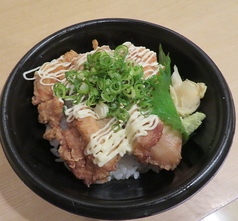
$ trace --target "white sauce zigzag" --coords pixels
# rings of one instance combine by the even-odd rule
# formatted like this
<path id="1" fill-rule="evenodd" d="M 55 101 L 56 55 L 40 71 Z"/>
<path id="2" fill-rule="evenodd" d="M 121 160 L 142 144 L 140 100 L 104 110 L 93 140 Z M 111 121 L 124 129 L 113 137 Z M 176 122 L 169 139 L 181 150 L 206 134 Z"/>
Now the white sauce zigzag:
<path id="1" fill-rule="evenodd" d="M 147 131 L 152 130 L 158 125 L 159 121 L 158 116 L 154 115 L 150 115 L 147 117 L 145 117 L 141 114 L 137 105 L 134 105 L 129 111 L 130 117 L 127 123 L 120 123 L 121 129 L 115 132 L 112 128 L 113 123 L 114 125 L 118 121 L 114 118 L 111 119 L 106 126 L 95 133 L 91 136 L 90 141 L 85 150 L 85 154 L 90 155 L 91 153 L 94 157 L 94 163 L 101 167 L 109 161 L 118 154 L 122 157 L 127 153 L 132 153 L 132 144 L 135 139 L 140 136 L 147 136 Z"/>

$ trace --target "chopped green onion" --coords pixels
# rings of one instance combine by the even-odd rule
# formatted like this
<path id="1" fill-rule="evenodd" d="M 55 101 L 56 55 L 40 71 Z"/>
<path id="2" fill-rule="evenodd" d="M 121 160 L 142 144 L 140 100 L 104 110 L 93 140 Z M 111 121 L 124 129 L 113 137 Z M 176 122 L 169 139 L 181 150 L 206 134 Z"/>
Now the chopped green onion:
<path id="1" fill-rule="evenodd" d="M 100 59 L 100 66 L 101 64 L 102 68 L 106 68 L 110 67 L 113 63 L 113 61 L 109 54 L 108 54 L 105 52 L 101 54 Z"/>
<path id="2" fill-rule="evenodd" d="M 86 105 L 88 106 L 92 106 L 97 104 L 97 97 L 94 95 L 90 94 L 87 99 L 86 101 Z"/>
<path id="3" fill-rule="evenodd" d="M 75 82 L 75 78 L 78 73 L 77 71 L 69 71 L 65 73 L 66 78 L 69 83 L 74 84 Z"/>
<path id="4" fill-rule="evenodd" d="M 122 89 L 121 82 L 117 81 L 113 81 L 109 86 L 109 89 L 112 94 L 119 94 L 120 93 Z"/>
<path id="5" fill-rule="evenodd" d="M 144 84 L 140 83 L 139 83 L 135 85 L 134 88 L 135 92 L 135 96 L 140 99 L 141 97 L 142 99 L 145 95 L 145 89 Z"/>
<path id="6" fill-rule="evenodd" d="M 83 94 L 87 94 L 89 91 L 89 85 L 83 82 L 79 88 L 78 93 Z"/>
<path id="7" fill-rule="evenodd" d="M 128 84 L 124 85 L 123 86 L 122 91 L 125 96 L 131 99 L 134 99 L 135 97 L 135 91 L 134 87 Z"/>
<path id="8" fill-rule="evenodd" d="M 120 106 L 119 102 L 115 101 L 116 102 L 112 102 L 110 105 L 109 109 L 113 111 L 119 108 Z"/>
<path id="9" fill-rule="evenodd" d="M 107 93 L 107 91 L 103 92 L 101 94 L 102 99 L 107 102 L 111 102 L 115 100 L 116 96 L 115 95 L 110 93 L 111 92 Z"/>
<path id="10" fill-rule="evenodd" d="M 127 110 L 123 108 L 119 108 L 119 110 L 118 108 L 116 112 L 117 116 L 117 119 L 121 121 L 126 122 L 129 118 L 129 114 Z"/>
<path id="11" fill-rule="evenodd" d="M 118 123 L 116 123 L 112 125 L 112 130 L 114 130 L 116 132 L 120 130 L 121 128 L 120 124 Z"/>
<path id="12" fill-rule="evenodd" d="M 66 85 L 61 84 L 54 86 L 54 91 L 56 95 L 66 100 L 71 100 L 74 105 L 84 101 L 88 107 L 94 108 L 99 102 L 105 103 L 108 107 L 108 111 L 107 116 L 115 117 L 117 120 L 124 121 L 128 120 L 129 116 L 128 112 L 132 106 L 136 104 L 141 108 L 143 113 L 150 110 L 151 106 L 149 104 L 150 95 L 153 90 L 153 86 L 149 81 L 142 79 L 144 73 L 143 71 L 143 67 L 132 61 L 125 60 L 128 53 L 128 47 L 124 45 L 120 45 L 112 52 L 108 53 L 106 50 L 100 49 L 93 53 L 87 55 L 87 60 L 84 64 L 84 70 L 80 71 L 69 71 L 65 73 L 65 76 L 67 81 Z"/>
<path id="13" fill-rule="evenodd" d="M 128 47 L 125 45 L 118 45 L 120 46 L 116 47 L 114 54 L 115 57 L 120 58 L 124 60 L 126 56 L 128 53 Z"/>
<path id="14" fill-rule="evenodd" d="M 62 98 L 65 98 L 67 90 L 64 84 L 60 83 L 55 83 L 53 87 L 53 90 L 55 94 L 55 96 Z"/>

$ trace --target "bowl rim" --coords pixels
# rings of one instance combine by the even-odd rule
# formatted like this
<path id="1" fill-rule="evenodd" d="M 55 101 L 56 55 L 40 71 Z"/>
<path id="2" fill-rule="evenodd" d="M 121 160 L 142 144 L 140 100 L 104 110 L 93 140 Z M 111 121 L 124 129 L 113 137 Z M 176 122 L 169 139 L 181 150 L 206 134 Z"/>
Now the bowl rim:
<path id="1" fill-rule="evenodd" d="M 74 24 L 55 32 L 42 40 L 30 49 L 19 61 L 11 72 L 5 84 L 1 93 L 0 108 L 0 114 L 1 118 L 0 123 L 0 138 L 5 155 L 13 169 L 23 182 L 34 192 L 49 202 L 61 208 L 76 214 L 96 218 L 106 219 L 110 218 L 115 211 L 118 211 L 117 217 L 113 216 L 113 219 L 123 219 L 140 218 L 138 217 L 126 217 L 125 210 L 129 209 L 134 211 L 139 209 L 144 211 L 139 215 L 142 217 L 158 213 L 157 208 L 158 204 L 169 200 L 173 200 L 173 206 L 171 207 L 164 206 L 159 212 L 162 212 L 172 208 L 180 204 L 191 197 L 213 177 L 208 176 L 207 172 L 211 171 L 214 177 L 227 155 L 230 149 L 235 131 L 235 108 L 231 92 L 223 76 L 215 64 L 205 52 L 191 41 L 182 35 L 170 29 L 160 25 L 136 19 L 120 18 L 104 18 L 102 19 L 95 19 Z M 172 192 L 164 198 L 156 199 L 156 196 L 152 197 L 146 201 L 134 200 L 136 201 L 132 206 L 131 201 L 125 201 L 119 203 L 121 204 L 100 200 L 100 204 L 97 202 L 84 201 L 83 203 L 77 201 L 72 197 L 62 194 L 50 187 L 45 183 L 35 177 L 24 162 L 14 151 L 14 145 L 8 132 L 9 128 L 7 124 L 7 115 L 6 111 L 7 107 L 7 99 L 12 80 L 16 74 L 20 64 L 23 63 L 40 48 L 46 44 L 50 43 L 54 39 L 76 30 L 83 28 L 83 27 L 93 25 L 100 23 L 132 23 L 141 25 L 152 26 L 156 28 L 162 29 L 178 36 L 188 43 L 200 53 L 215 70 L 225 92 L 224 92 L 228 117 L 225 126 L 228 134 L 222 138 L 220 143 L 221 147 L 216 153 L 210 163 L 195 175 L 183 186 Z M 74 201 L 75 203 L 75 208 L 83 208 L 85 212 L 79 213 L 68 206 Z M 60 199 L 66 200 L 66 203 L 60 204 L 56 201 Z M 101 210 L 105 210 L 105 206 L 109 213 L 105 216 Z M 97 211 L 94 216 L 89 215 L 91 210 Z M 189 194 L 187 189 L 191 189 Z M 45 197 L 45 192 L 47 192 L 47 197 Z M 23 175 L 28 174 L 27 178 Z M 52 196 L 54 200 L 51 199 Z"/>

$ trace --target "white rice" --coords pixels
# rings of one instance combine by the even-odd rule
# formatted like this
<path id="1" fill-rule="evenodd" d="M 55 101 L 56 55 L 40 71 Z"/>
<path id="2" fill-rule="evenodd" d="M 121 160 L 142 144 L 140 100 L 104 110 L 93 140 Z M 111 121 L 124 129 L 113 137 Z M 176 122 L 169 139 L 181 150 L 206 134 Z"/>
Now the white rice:
<path id="1" fill-rule="evenodd" d="M 144 173 L 151 169 L 157 173 L 159 172 L 159 168 L 155 166 L 147 164 L 143 164 L 138 161 L 134 155 L 130 155 L 126 154 L 128 155 L 124 155 L 120 160 L 117 165 L 117 169 L 116 171 L 112 171 L 109 180 L 113 179 L 120 180 L 129 179 L 130 177 L 136 179 L 138 179 L 140 175 L 140 173 Z"/>

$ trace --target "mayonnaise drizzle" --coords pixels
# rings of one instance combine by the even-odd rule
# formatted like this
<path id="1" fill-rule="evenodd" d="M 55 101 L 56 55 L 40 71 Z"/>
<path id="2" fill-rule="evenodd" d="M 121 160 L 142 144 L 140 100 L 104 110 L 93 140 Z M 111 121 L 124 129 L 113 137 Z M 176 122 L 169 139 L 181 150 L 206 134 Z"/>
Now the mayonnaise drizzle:
<path id="1" fill-rule="evenodd" d="M 146 131 L 152 130 L 158 125 L 159 121 L 158 116 L 154 115 L 150 115 L 147 117 L 145 117 L 141 114 L 137 105 L 134 105 L 129 111 L 130 117 L 127 123 L 122 122 L 120 125 L 122 127 L 126 127 L 116 131 L 112 130 L 112 125 L 118 122 L 115 118 L 111 119 L 106 126 L 90 136 L 90 141 L 85 150 L 85 154 L 90 155 L 91 153 L 94 157 L 94 163 L 101 167 L 111 160 L 114 157 L 118 154 L 122 157 L 127 153 L 132 153 L 132 146 L 133 142 L 137 137 L 141 136 L 145 136 L 149 133 Z"/>
<path id="2" fill-rule="evenodd" d="M 126 58 L 128 60 L 132 60 L 136 62 L 137 64 L 141 65 L 144 69 L 144 74 L 146 77 L 154 75 L 158 73 L 160 66 L 157 61 L 155 52 L 148 49 L 144 47 L 140 46 L 141 47 L 135 46 L 130 42 L 125 42 L 123 45 L 129 46 L 128 47 L 129 52 Z M 152 60 L 153 62 L 150 61 Z M 156 59 L 153 59 L 154 58 Z"/>
<path id="3" fill-rule="evenodd" d="M 67 122 L 71 122 L 75 119 L 85 118 L 86 117 L 90 116 L 95 118 L 98 119 L 98 115 L 92 110 L 86 106 L 86 102 L 81 102 L 83 103 L 80 103 L 71 107 L 72 108 L 68 108 L 65 110 L 66 120 Z"/>
<path id="4" fill-rule="evenodd" d="M 39 67 L 32 69 L 23 73 L 23 76 L 25 80 L 34 80 L 37 78 L 35 76 L 31 77 L 27 77 L 27 75 L 36 71 L 40 69 L 40 65 Z"/>
<path id="5" fill-rule="evenodd" d="M 72 65 L 71 67 L 71 62 L 63 62 L 63 54 L 60 58 L 52 60 L 51 62 L 47 62 L 45 63 L 41 66 L 25 72 L 23 73 L 23 77 L 27 80 L 35 80 L 37 75 L 40 77 L 40 83 L 43 85 L 54 85 L 54 83 L 45 83 L 44 80 L 47 79 L 53 79 L 57 81 L 61 81 L 59 79 L 64 77 L 65 72 L 66 72 L 72 69 L 73 67 Z M 29 74 L 33 72 L 35 72 L 35 75 L 31 78 L 27 77 L 28 73 Z M 54 71 L 59 67 L 63 67 L 63 69 L 58 70 L 60 71 Z"/>

